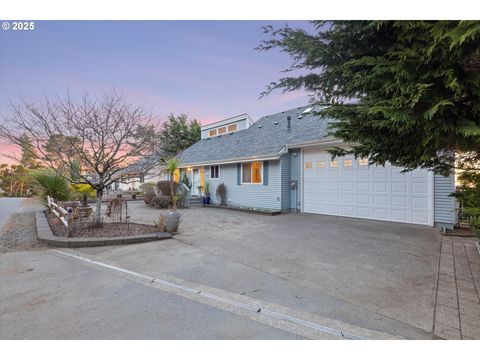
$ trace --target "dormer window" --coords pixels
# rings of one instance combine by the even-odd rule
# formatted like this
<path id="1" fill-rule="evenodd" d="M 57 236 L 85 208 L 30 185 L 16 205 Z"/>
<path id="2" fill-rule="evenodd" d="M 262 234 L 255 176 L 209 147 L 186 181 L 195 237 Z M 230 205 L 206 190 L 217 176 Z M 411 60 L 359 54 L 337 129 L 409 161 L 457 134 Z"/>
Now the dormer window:
<path id="1" fill-rule="evenodd" d="M 218 128 L 218 134 L 224 134 L 226 132 L 226 128 L 224 127 L 220 127 L 222 128 Z"/>
<path id="2" fill-rule="evenodd" d="M 216 136 L 217 134 L 217 129 L 214 129 L 209 131 L 209 136 Z"/>
<path id="3" fill-rule="evenodd" d="M 232 125 L 228 125 L 228 132 L 232 132 L 237 130 L 237 124 L 230 124 Z"/>

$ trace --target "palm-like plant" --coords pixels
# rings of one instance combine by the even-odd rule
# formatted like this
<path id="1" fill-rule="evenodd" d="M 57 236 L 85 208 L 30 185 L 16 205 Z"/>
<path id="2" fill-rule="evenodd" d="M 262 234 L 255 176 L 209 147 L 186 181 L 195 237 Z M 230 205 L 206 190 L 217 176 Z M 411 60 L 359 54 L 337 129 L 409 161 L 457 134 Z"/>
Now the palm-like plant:
<path id="1" fill-rule="evenodd" d="M 174 176 L 175 172 L 179 169 L 180 162 L 177 158 L 173 157 L 173 158 L 169 159 L 166 164 L 166 170 L 168 173 L 170 177 L 171 196 L 172 202 L 173 211 L 176 211 L 176 204 L 179 198 L 178 198 L 174 192 Z"/>
<path id="2" fill-rule="evenodd" d="M 68 183 L 64 178 L 53 172 L 49 171 L 40 171 L 34 172 L 31 176 L 42 189 L 42 195 L 44 199 L 49 196 L 57 200 L 63 201 L 68 200 L 69 196 L 69 192 Z"/>

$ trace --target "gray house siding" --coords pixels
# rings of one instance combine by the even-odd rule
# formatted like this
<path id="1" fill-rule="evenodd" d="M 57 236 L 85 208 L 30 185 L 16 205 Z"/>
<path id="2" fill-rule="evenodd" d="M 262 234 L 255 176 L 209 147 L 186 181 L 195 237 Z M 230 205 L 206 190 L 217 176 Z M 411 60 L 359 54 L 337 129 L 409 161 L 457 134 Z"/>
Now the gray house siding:
<path id="1" fill-rule="evenodd" d="M 220 165 L 219 172 L 220 172 L 218 180 L 209 180 L 209 171 L 205 172 L 205 179 L 210 181 L 211 203 L 218 204 L 219 202 L 215 195 L 217 186 L 221 183 L 225 183 L 227 190 L 227 197 L 228 205 L 235 206 L 257 208 L 273 210 L 281 210 L 281 190 L 282 186 L 281 181 L 280 161 L 276 160 L 272 161 L 268 161 L 268 185 L 260 184 L 237 184 L 237 164 L 232 164 Z"/>
<path id="2" fill-rule="evenodd" d="M 289 180 L 297 180 L 297 190 L 290 190 L 290 210 L 293 212 L 301 210 L 302 188 L 302 174 L 301 176 L 302 169 L 301 158 L 301 154 L 300 150 L 294 150 L 289 153 L 290 159 Z"/>
<path id="3" fill-rule="evenodd" d="M 280 159 L 281 181 L 281 210 L 286 212 L 290 211 L 290 202 L 291 204 L 290 195 L 290 154 L 283 154 Z"/>
<path id="4" fill-rule="evenodd" d="M 455 191 L 455 187 L 454 176 L 450 176 L 446 177 L 435 173 L 434 178 L 434 219 L 435 227 L 442 227 L 453 228 L 455 223 L 455 198 L 448 196 L 448 195 Z"/>

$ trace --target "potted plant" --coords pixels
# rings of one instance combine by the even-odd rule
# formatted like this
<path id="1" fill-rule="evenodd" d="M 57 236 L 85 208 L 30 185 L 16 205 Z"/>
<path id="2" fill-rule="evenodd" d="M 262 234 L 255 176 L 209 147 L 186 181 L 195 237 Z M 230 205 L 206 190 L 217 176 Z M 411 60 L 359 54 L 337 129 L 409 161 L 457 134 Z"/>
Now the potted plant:
<path id="1" fill-rule="evenodd" d="M 174 191 L 174 180 L 173 180 L 175 172 L 179 169 L 179 161 L 175 158 L 171 158 L 166 165 L 166 169 L 170 176 L 170 197 L 172 204 L 172 208 L 166 211 L 165 218 L 165 223 L 166 231 L 172 233 L 177 232 L 180 221 L 181 215 L 177 210 L 177 202 L 180 200 L 181 196 Z"/>
<path id="2" fill-rule="evenodd" d="M 206 205 L 210 204 L 210 185 L 209 181 L 206 181 L 204 185 L 204 191 L 203 204 Z"/>

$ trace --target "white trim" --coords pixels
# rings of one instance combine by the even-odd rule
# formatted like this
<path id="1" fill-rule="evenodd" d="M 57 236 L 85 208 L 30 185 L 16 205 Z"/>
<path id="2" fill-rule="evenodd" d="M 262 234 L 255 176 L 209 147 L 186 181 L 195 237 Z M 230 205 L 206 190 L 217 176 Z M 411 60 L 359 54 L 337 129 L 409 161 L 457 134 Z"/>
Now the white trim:
<path id="1" fill-rule="evenodd" d="M 212 129 L 223 125 L 227 125 L 233 122 L 244 120 L 246 119 L 247 120 L 247 124 L 251 126 L 253 123 L 252 119 L 250 117 L 247 113 L 244 113 L 239 115 L 225 119 L 209 124 L 207 124 L 203 126 L 201 126 L 201 130 L 203 131 Z"/>
<path id="2" fill-rule="evenodd" d="M 286 145 L 286 150 L 288 151 L 289 149 L 306 148 L 318 147 L 319 149 L 322 148 L 334 145 L 334 146 L 343 145 L 343 147 L 348 147 L 348 144 L 346 144 L 341 140 L 333 140 L 329 140 L 319 141 L 315 141 L 304 143 L 290 144 Z"/>
<path id="3" fill-rule="evenodd" d="M 185 168 L 201 166 L 219 165 L 232 164 L 248 162 L 261 161 L 278 160 L 281 158 L 278 156 L 268 156 L 270 157 L 265 157 L 261 158 L 257 157 L 244 158 L 232 159 L 221 161 L 214 161 L 202 163 L 196 163 L 182 164 L 178 167 L 180 168 Z"/>
<path id="4" fill-rule="evenodd" d="M 249 162 L 245 162 L 241 164 L 240 169 L 241 167 L 240 177 L 241 181 L 241 185 L 263 185 L 263 161 L 253 161 Z M 255 162 L 259 162 L 261 165 L 261 172 L 260 170 L 261 181 L 257 183 L 251 182 L 243 182 L 243 165 L 247 163 L 251 164 Z M 252 180 L 253 173 L 251 170 L 251 178 Z"/>
<path id="5" fill-rule="evenodd" d="M 220 165 L 208 165 L 209 171 L 209 180 L 218 181 L 220 178 Z M 211 168 L 215 166 L 218 166 L 218 177 L 212 178 L 211 175 L 212 171 L 211 173 Z"/>

